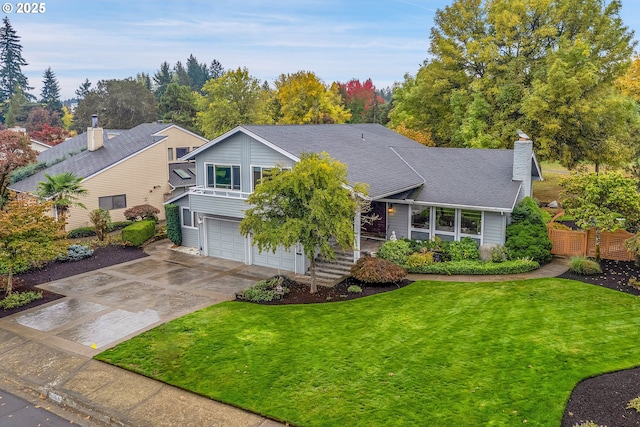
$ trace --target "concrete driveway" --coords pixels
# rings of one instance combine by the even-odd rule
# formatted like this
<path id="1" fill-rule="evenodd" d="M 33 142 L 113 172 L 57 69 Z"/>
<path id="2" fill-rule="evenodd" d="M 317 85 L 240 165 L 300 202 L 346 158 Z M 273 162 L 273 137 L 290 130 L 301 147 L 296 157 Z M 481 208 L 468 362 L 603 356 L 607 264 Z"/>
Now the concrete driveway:
<path id="1" fill-rule="evenodd" d="M 41 285 L 45 289 L 65 295 L 64 298 L 0 320 L 1 327 L 19 334 L 54 345 L 81 355 L 91 357 L 103 350 L 153 327 L 196 310 L 221 302 L 234 299 L 235 293 L 247 287 L 256 281 L 279 273 L 275 269 L 245 265 L 235 261 L 191 255 L 171 250 L 166 240 L 154 244 L 147 248 L 148 257 Z"/>

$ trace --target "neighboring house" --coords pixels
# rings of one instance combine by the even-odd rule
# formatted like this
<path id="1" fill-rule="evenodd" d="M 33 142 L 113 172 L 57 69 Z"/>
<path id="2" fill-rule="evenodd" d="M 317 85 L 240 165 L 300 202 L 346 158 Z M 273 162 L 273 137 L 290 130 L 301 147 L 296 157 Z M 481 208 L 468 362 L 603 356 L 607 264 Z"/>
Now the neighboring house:
<path id="1" fill-rule="evenodd" d="M 91 225 L 88 214 L 94 209 L 103 208 L 110 211 L 112 221 L 124 220 L 124 211 L 130 207 L 143 204 L 150 204 L 160 209 L 159 219 L 164 219 L 163 201 L 174 196 L 173 190 L 178 187 L 171 184 L 174 174 L 173 169 L 178 163 L 179 155 L 184 155 L 208 141 L 174 124 L 156 123 L 140 124 L 129 130 L 108 130 L 97 127 L 89 127 L 86 132 L 61 143 L 39 154 L 37 161 L 48 165 L 45 169 L 23 180 L 10 185 L 10 189 L 20 192 L 34 193 L 39 181 L 44 181 L 44 174 L 54 175 L 69 171 L 83 178 L 81 186 L 88 191 L 87 197 L 81 197 L 79 201 L 87 207 L 84 209 L 73 206 L 69 210 L 67 230 Z"/>
<path id="2" fill-rule="evenodd" d="M 372 209 L 381 219 L 362 229 L 362 235 L 371 238 L 388 239 L 393 231 L 398 238 L 457 240 L 467 236 L 481 243 L 505 243 L 505 229 L 511 212 L 517 202 L 532 193 L 532 180 L 541 179 L 541 174 L 529 139 L 516 141 L 514 150 L 494 150 L 426 147 L 380 125 L 372 124 L 338 125 L 262 125 L 237 127 L 188 154 L 182 160 L 195 160 L 196 185 L 187 193 L 169 200 L 181 206 L 183 244 L 199 248 L 204 255 L 219 257 L 301 273 L 306 271 L 308 264 L 300 248 L 280 249 L 275 253 L 265 252 L 260 254 L 249 238 L 240 235 L 238 228 L 247 206 L 246 200 L 265 170 L 275 166 L 292 167 L 304 152 L 324 152 L 347 165 L 349 183 L 361 182 L 369 184 L 368 196 L 372 199 Z M 354 227 L 360 231 L 360 218 L 356 216 Z M 359 232 L 356 241 L 358 246 L 361 236 Z M 357 246 L 354 257 L 359 257 Z"/>
<path id="3" fill-rule="evenodd" d="M 52 147 L 51 146 L 51 145 L 36 140 L 32 138 L 30 138 L 31 143 L 30 144 L 31 148 L 35 151 L 39 153 L 40 153 Z"/>
<path id="4" fill-rule="evenodd" d="M 30 138 L 30 147 L 35 151 L 39 153 L 40 153 L 52 147 L 50 145 L 40 141 L 38 141 L 32 138 Z M 8 128 L 8 130 L 26 135 L 26 128 L 16 126 L 12 128 Z"/>

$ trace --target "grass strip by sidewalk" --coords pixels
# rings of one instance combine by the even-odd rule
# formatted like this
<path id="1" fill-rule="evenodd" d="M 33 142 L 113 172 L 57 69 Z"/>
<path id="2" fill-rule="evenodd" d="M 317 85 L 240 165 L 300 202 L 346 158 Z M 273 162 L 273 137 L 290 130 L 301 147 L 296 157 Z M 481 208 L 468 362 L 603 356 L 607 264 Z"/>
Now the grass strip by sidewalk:
<path id="1" fill-rule="evenodd" d="M 559 279 L 539 279 L 498 283 L 466 283 L 418 282 L 402 289 L 357 300 L 324 304 L 289 306 L 264 306 L 233 302 L 216 305 L 157 327 L 96 356 L 96 358 L 221 401 L 297 425 L 311 426 L 432 425 L 476 426 L 481 425 L 558 425 L 571 390 L 582 378 L 640 365 L 640 298 L 574 281 Z"/>

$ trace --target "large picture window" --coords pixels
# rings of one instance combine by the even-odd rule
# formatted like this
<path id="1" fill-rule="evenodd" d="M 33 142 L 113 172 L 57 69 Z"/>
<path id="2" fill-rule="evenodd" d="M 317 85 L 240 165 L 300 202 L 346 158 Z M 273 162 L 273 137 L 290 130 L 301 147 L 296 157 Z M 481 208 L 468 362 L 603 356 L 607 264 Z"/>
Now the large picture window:
<path id="1" fill-rule="evenodd" d="M 111 196 L 99 197 L 99 208 L 101 209 L 110 210 L 126 208 L 126 194 L 116 195 Z"/>
<path id="2" fill-rule="evenodd" d="M 460 233 L 463 235 L 469 235 L 476 236 L 481 234 L 481 230 L 482 212 L 480 211 L 465 210 L 461 210 L 461 216 Z"/>
<path id="3" fill-rule="evenodd" d="M 436 210 L 436 223 L 435 225 L 436 231 L 453 232 L 455 231 L 455 208 L 449 208 L 437 207 Z"/>
<path id="4" fill-rule="evenodd" d="M 241 190 L 240 175 L 240 166 L 236 165 L 221 165 L 207 164 L 207 186 L 220 189 Z"/>

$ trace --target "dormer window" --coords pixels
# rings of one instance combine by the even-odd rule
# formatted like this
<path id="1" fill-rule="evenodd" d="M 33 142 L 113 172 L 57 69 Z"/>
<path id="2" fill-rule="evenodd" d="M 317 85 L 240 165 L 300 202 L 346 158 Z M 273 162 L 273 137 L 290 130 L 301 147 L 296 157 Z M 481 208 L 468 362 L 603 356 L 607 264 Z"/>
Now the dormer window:
<path id="1" fill-rule="evenodd" d="M 206 165 L 207 175 L 207 187 L 219 189 L 238 190 L 238 192 L 241 188 L 240 178 L 241 174 L 239 165 L 230 165 L 208 164 Z"/>

